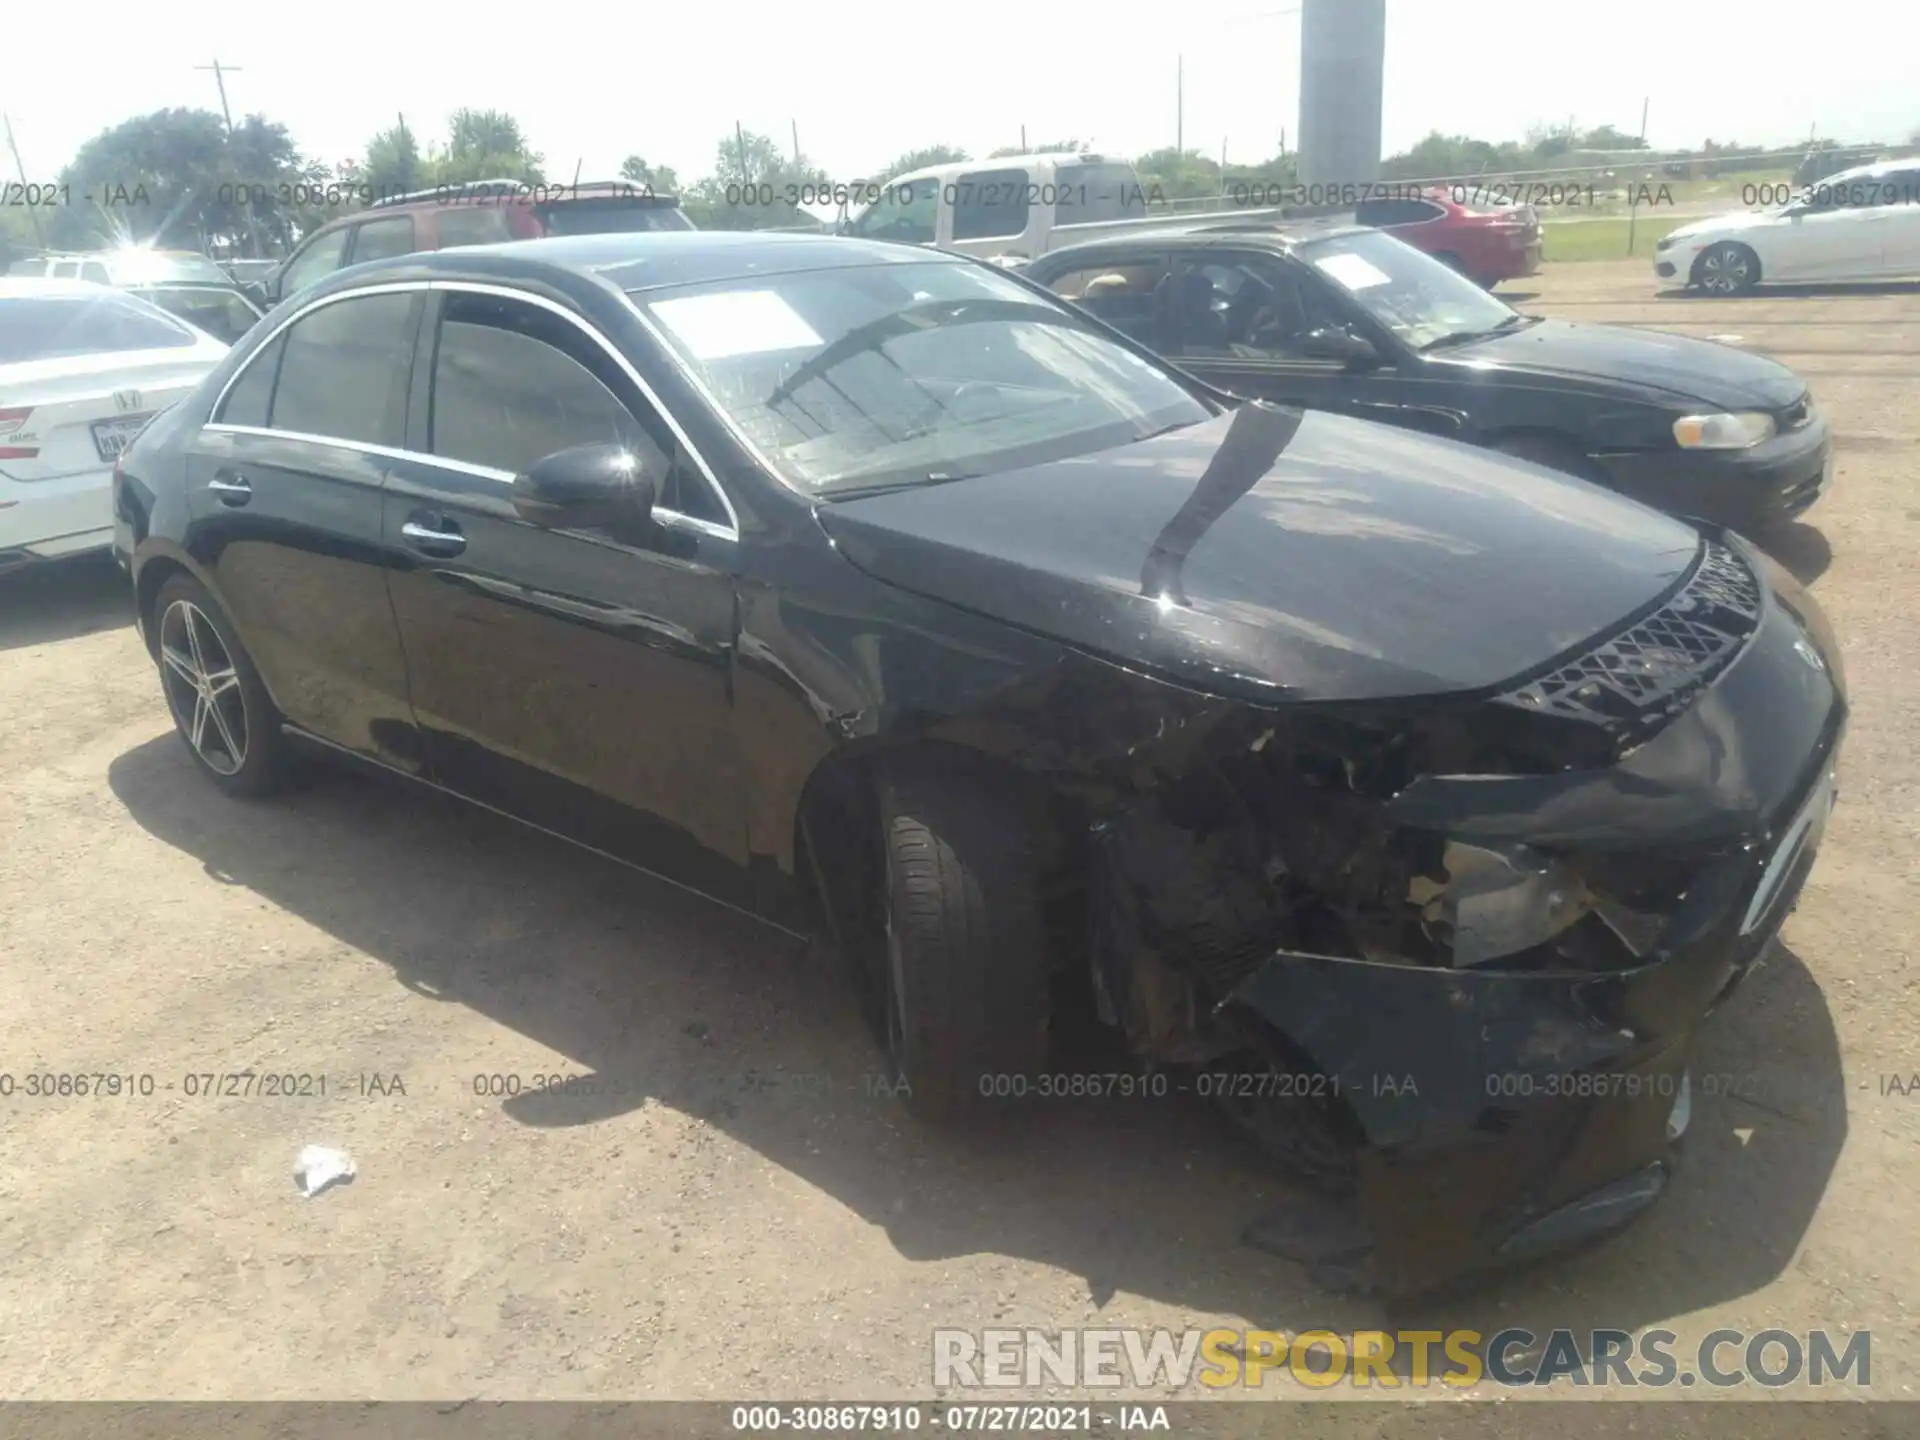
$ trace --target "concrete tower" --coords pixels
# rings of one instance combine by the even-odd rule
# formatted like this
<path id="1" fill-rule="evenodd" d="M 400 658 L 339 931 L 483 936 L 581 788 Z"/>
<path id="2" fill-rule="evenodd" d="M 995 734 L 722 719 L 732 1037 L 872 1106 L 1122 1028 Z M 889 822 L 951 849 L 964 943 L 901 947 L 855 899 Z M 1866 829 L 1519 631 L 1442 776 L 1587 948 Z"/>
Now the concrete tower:
<path id="1" fill-rule="evenodd" d="M 1385 0 L 1304 0 L 1301 21 L 1301 71 L 1298 163 L 1303 184 L 1362 182 L 1377 180 L 1381 153 L 1385 20 Z"/>

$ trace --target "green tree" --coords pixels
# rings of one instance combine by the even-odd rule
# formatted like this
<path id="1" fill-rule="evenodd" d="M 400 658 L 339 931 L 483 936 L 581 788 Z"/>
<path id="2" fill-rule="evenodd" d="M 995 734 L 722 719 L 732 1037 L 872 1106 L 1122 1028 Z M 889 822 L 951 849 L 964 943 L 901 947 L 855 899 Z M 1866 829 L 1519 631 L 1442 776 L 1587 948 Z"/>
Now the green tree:
<path id="1" fill-rule="evenodd" d="M 429 187 L 426 161 L 410 128 L 401 119 L 393 126 L 378 132 L 368 141 L 364 160 L 359 163 L 354 174 L 355 182 L 376 198 L 412 192 Z"/>
<path id="2" fill-rule="evenodd" d="M 1222 174 L 1218 163 L 1195 150 L 1180 151 L 1167 147 L 1137 157 L 1134 163 L 1142 188 L 1148 195 L 1171 200 L 1211 197 L 1222 194 Z"/>
<path id="3" fill-rule="evenodd" d="M 993 159 L 1006 158 L 1030 154 L 1065 152 L 1080 152 L 1091 148 L 1085 142 L 1075 139 L 1029 146 L 1016 146 L 999 148 L 991 151 L 988 158 Z"/>
<path id="4" fill-rule="evenodd" d="M 544 180 L 543 157 L 532 150 L 517 120 L 503 110 L 462 108 L 452 114 L 447 144 L 434 152 L 429 163 L 432 183 L 451 185 L 497 178 L 538 184 Z"/>
<path id="5" fill-rule="evenodd" d="M 326 177 L 326 168 L 303 159 L 284 126 L 255 115 L 246 116 L 229 135 L 223 117 L 208 110 L 172 108 L 132 118 L 88 140 L 60 174 L 75 202 L 55 212 L 48 228 L 48 243 L 63 248 L 93 248 L 125 243 L 152 243 L 168 246 L 247 246 L 257 234 L 284 236 L 295 223 L 289 209 L 279 204 L 278 186 Z"/>
<path id="6" fill-rule="evenodd" d="M 678 195 L 681 191 L 681 185 L 676 173 L 671 167 L 651 165 L 639 154 L 629 154 L 622 163 L 619 172 L 619 178 L 651 188 L 656 195 Z"/>
<path id="7" fill-rule="evenodd" d="M 825 187 L 830 183 L 824 172 L 804 156 L 792 157 L 769 136 L 744 130 L 718 142 L 714 171 L 685 192 L 686 210 L 700 228 L 742 230 L 811 226 L 814 222 L 789 200 L 805 198 L 801 187 Z"/>

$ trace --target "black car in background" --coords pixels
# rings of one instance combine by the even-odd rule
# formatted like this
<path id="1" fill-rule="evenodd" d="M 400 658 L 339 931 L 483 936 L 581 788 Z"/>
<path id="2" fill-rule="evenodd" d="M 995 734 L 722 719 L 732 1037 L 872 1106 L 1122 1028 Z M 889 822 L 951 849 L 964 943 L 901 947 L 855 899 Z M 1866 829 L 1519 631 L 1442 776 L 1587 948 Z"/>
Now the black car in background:
<path id="1" fill-rule="evenodd" d="M 131 246 L 107 251 L 50 255 L 13 267 L 13 273 L 85 280 L 126 290 L 184 320 L 226 344 L 239 339 L 263 313 L 224 267 L 197 252 Z"/>
<path id="2" fill-rule="evenodd" d="M 1045 254 L 1021 271 L 1209 382 L 1238 394 L 1350 414 L 1502 450 L 1619 490 L 1667 510 L 1753 531 L 1787 520 L 1811 507 L 1832 477 L 1829 430 L 1802 380 L 1784 365 L 1731 346 L 1648 330 L 1522 315 L 1438 261 L 1381 232 L 1306 222 L 1286 228 L 1217 225 L 1094 241 Z"/>
<path id="3" fill-rule="evenodd" d="M 302 749 L 350 756 L 488 807 L 699 890 L 776 926 L 833 938 L 915 1112 L 961 1118 L 1053 1094 L 1071 997 L 1122 1035 L 1139 1064 L 1126 1094 L 1209 1093 L 1373 1237 L 1358 1264 L 1401 1293 L 1577 1242 L 1621 1224 L 1660 1194 L 1688 1108 L 1695 1027 L 1736 984 L 1791 909 L 1818 847 L 1847 709 L 1837 646 L 1815 602 L 1748 544 L 1509 457 L 1324 412 L 1231 402 L 1013 275 L 923 248 L 815 237 L 688 233 L 576 237 L 412 256 L 344 271 L 286 305 L 135 441 L 115 479 L 116 550 L 132 573 L 139 623 L 193 764 L 236 795 L 272 789 Z"/>

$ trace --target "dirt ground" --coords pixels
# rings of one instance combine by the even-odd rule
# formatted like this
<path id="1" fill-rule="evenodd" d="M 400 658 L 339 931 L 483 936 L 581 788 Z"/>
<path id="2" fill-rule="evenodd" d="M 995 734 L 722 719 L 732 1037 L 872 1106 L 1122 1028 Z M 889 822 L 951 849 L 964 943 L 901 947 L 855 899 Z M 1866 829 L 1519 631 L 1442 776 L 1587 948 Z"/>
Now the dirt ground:
<path id="1" fill-rule="evenodd" d="M 1843 639 L 1855 707 L 1838 808 L 1814 879 L 1772 960 L 1709 1026 L 1698 1071 L 1735 1078 L 1698 1099 L 1683 1170 L 1655 1213 L 1614 1242 L 1414 1316 L 1319 1293 L 1294 1266 L 1239 1246 L 1240 1228 L 1286 1190 L 1206 1110 L 1169 1100 L 1044 1105 L 1000 1134 L 963 1142 L 923 1130 L 866 1088 L 879 1060 L 829 960 L 702 902 L 495 818 L 379 781 L 339 775 L 267 806 L 229 803 L 190 769 L 128 618 L 121 579 L 104 563 L 0 581 L 0 1072 L 111 1072 L 130 1077 L 120 1098 L 0 1099 L 0 1394 L 19 1399 L 930 1397 L 933 1326 L 1355 1328 L 1384 1325 L 1672 1328 L 1686 1345 L 1714 1328 L 1873 1329 L 1873 1395 L 1915 1399 L 1920 1097 L 1888 1093 L 1882 1077 L 1920 1072 L 1915 740 L 1920 721 L 1920 287 L 1857 287 L 1721 302 L 1654 296 L 1645 263 L 1571 265 L 1505 288 L 1524 309 L 1727 338 L 1784 359 L 1808 378 L 1837 432 L 1836 486 L 1776 547 L 1826 604 Z M 325 1097 L 206 1096 L 189 1077 L 238 1071 L 326 1077 Z M 359 1178 L 310 1201 L 295 1192 L 293 1159 L 308 1142 L 349 1150 Z M 591 1073 L 609 1094 L 535 1093 L 535 1076 Z"/>

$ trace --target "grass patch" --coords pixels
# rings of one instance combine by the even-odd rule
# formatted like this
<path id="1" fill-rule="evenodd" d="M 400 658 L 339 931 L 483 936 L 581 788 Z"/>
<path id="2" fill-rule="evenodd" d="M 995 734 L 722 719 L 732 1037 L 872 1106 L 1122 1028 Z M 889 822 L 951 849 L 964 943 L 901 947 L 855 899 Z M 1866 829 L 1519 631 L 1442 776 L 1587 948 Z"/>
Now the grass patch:
<path id="1" fill-rule="evenodd" d="M 1543 259 L 1550 262 L 1614 260 L 1651 257 L 1657 240 L 1686 223 L 1687 219 L 1651 214 L 1642 216 L 1633 226 L 1632 249 L 1628 246 L 1630 221 L 1623 219 L 1546 223 L 1543 227 Z"/>

